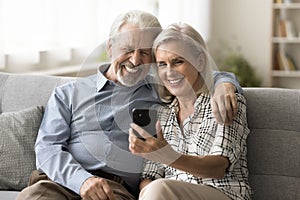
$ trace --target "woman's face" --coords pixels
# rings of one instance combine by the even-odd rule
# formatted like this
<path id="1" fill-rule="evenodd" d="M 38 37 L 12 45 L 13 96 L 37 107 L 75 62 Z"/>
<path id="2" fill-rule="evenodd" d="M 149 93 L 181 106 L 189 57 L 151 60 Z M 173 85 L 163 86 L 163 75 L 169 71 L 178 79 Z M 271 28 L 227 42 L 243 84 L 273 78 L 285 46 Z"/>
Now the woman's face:
<path id="1" fill-rule="evenodd" d="M 196 59 L 191 60 L 191 55 L 185 56 L 189 51 L 183 50 L 182 46 L 176 42 L 169 42 L 161 45 L 157 48 L 156 55 L 156 61 L 158 70 L 158 74 L 165 87 L 169 90 L 170 93 L 177 97 L 191 97 L 191 93 L 192 94 L 201 87 L 200 82 L 200 72 L 190 63 L 199 64 L 201 63 L 196 63 Z M 189 61 L 185 60 L 188 59 Z"/>

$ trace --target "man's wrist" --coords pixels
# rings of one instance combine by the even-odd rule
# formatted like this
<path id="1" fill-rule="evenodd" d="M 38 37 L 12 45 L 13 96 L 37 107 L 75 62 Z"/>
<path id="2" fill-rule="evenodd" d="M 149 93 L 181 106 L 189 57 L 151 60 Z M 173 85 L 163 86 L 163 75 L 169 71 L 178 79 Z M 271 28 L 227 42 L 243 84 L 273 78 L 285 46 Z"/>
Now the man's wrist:
<path id="1" fill-rule="evenodd" d="M 222 83 L 225 85 L 225 89 L 226 88 L 231 91 L 231 92 L 236 93 L 238 92 L 236 87 L 233 83 L 229 82 L 224 82 L 226 83 Z"/>

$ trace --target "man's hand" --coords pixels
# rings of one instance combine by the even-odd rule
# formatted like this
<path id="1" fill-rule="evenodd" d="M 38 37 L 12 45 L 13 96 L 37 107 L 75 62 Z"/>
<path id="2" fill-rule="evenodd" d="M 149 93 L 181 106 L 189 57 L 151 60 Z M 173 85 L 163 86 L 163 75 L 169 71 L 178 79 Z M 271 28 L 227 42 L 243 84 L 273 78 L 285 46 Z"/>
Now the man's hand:
<path id="1" fill-rule="evenodd" d="M 214 116 L 216 119 L 217 123 L 227 125 L 231 125 L 234 117 L 236 116 L 237 112 L 237 102 L 235 93 L 236 89 L 234 85 L 231 83 L 221 83 L 216 86 L 214 94 L 212 99 L 211 100 L 212 111 Z"/>
<path id="2" fill-rule="evenodd" d="M 115 200 L 115 197 L 109 185 L 104 178 L 92 177 L 86 180 L 81 187 L 80 192 L 80 194 L 83 200 Z"/>

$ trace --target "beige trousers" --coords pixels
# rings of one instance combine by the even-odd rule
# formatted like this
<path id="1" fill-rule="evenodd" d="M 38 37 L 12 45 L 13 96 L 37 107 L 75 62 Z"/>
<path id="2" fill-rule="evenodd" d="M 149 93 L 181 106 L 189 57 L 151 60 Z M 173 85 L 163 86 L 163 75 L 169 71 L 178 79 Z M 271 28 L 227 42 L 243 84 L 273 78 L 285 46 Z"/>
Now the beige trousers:
<path id="1" fill-rule="evenodd" d="M 45 174 L 36 170 L 32 172 L 29 182 L 29 186 L 22 190 L 15 200 L 81 200 L 81 197 L 76 193 L 50 180 Z M 120 184 L 114 181 L 106 179 L 108 183 L 112 189 L 116 197 L 116 200 L 135 200 L 135 198 Z"/>
<path id="2" fill-rule="evenodd" d="M 157 179 L 142 189 L 140 193 L 139 200 L 230 200 L 230 198 L 220 191 L 212 187 L 179 181 L 167 179 Z"/>

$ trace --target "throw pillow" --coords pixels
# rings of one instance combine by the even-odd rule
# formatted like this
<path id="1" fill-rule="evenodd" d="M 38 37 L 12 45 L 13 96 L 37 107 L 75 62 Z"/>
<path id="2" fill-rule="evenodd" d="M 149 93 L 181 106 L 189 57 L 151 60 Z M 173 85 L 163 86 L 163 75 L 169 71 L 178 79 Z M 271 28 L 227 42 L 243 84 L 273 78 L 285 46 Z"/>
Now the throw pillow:
<path id="1" fill-rule="evenodd" d="M 0 185 L 0 190 L 21 190 L 26 187 L 31 173 L 36 168 L 35 163 L 35 157 L 34 146 L 39 127 L 42 119 L 44 110 L 42 106 L 38 106 L 25 109 L 20 111 L 14 112 L 7 112 L 0 115 Z"/>

